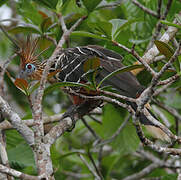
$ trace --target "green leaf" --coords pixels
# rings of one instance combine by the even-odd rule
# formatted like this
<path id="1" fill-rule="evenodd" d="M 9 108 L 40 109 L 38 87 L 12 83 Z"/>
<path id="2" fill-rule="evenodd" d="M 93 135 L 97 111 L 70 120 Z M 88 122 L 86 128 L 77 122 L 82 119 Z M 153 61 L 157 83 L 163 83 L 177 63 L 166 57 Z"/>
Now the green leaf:
<path id="1" fill-rule="evenodd" d="M 42 32 L 46 32 L 50 25 L 52 25 L 51 18 L 50 17 L 46 17 L 46 19 L 45 17 L 41 24 L 40 27 L 41 25 L 41 30 Z"/>
<path id="2" fill-rule="evenodd" d="M 17 78 L 14 83 L 15 86 L 19 89 L 25 94 L 28 96 L 29 95 L 28 88 L 28 82 L 27 81 L 23 79 Z"/>
<path id="3" fill-rule="evenodd" d="M 95 90 L 89 86 L 85 84 L 78 83 L 72 82 L 58 82 L 60 83 L 56 83 L 46 88 L 44 92 L 44 95 L 48 94 L 48 93 L 57 88 L 69 86 L 70 87 L 83 87 L 90 90 Z"/>
<path id="4" fill-rule="evenodd" d="M 56 8 L 56 7 L 58 0 L 50 0 L 52 1 L 46 0 L 32 0 L 34 1 L 42 6 L 42 5 L 47 8 L 49 8 L 53 10 L 57 9 Z"/>
<path id="5" fill-rule="evenodd" d="M 40 84 L 40 82 L 37 82 L 36 84 L 32 86 L 29 90 L 29 94 L 32 94 L 37 88 L 38 90 L 38 88 Z"/>
<path id="6" fill-rule="evenodd" d="M 111 40 L 112 38 L 111 39 L 112 29 L 112 25 L 111 23 L 107 21 L 102 21 L 98 20 L 95 22 L 88 22 L 88 25 L 92 30 L 93 31 L 97 34 L 99 34 L 99 35 L 107 38 Z"/>
<path id="7" fill-rule="evenodd" d="M 169 59 L 170 58 L 171 58 L 174 52 L 172 48 L 167 44 L 161 41 L 157 40 L 154 41 L 156 42 L 154 42 L 156 46 L 161 54 L 165 55 L 165 57 Z"/>
<path id="8" fill-rule="evenodd" d="M 105 176 L 103 177 L 107 177 L 104 179 L 109 179 L 110 175 L 111 172 L 115 165 L 118 161 L 119 159 L 120 161 L 120 156 L 119 156 L 116 154 L 111 154 L 108 156 L 106 156 L 103 158 L 101 163 L 104 168 L 104 170 Z"/>
<path id="9" fill-rule="evenodd" d="M 89 59 L 84 63 L 83 68 L 84 72 L 88 72 L 90 69 L 95 70 L 99 67 L 100 67 L 100 59 L 97 57 Z"/>
<path id="10" fill-rule="evenodd" d="M 181 25 L 180 25 L 170 22 L 162 20 L 160 21 L 162 24 L 166 24 L 166 25 L 175 27 L 179 29 L 181 29 Z"/>
<path id="11" fill-rule="evenodd" d="M 25 167 L 29 166 L 33 166 L 35 169 L 35 164 L 32 150 L 31 149 L 25 141 L 23 137 L 15 130 L 8 130 L 10 131 L 6 131 L 7 148 L 8 158 L 10 162 L 16 162 L 25 166 Z M 22 155 L 23 153 L 23 157 Z"/>
<path id="12" fill-rule="evenodd" d="M 180 14 L 176 14 L 175 16 L 179 24 L 181 24 L 181 15 Z"/>
<path id="13" fill-rule="evenodd" d="M 97 39 L 105 40 L 106 41 L 110 41 L 108 38 L 104 37 L 103 37 L 99 35 L 84 31 L 75 31 L 71 33 L 71 36 L 76 36 L 89 37 Z"/>
<path id="14" fill-rule="evenodd" d="M 37 27 L 30 24 L 23 24 L 25 25 L 20 25 L 9 30 L 9 31 L 7 32 L 16 34 L 21 33 L 32 33 L 41 34 L 41 33 Z"/>
<path id="15" fill-rule="evenodd" d="M 108 104 L 104 106 L 103 113 L 103 131 L 101 131 L 105 134 L 103 135 L 104 139 L 109 138 L 113 135 L 124 120 L 126 118 L 127 114 L 126 110 L 120 107 L 119 108 L 112 105 L 113 104 Z M 136 131 L 134 127 L 131 123 L 128 122 L 127 124 L 121 132 L 113 142 L 111 143 L 113 147 L 114 148 L 121 152 L 123 154 L 125 154 L 133 152 L 137 149 L 140 141 L 139 140 L 137 136 Z"/>
<path id="16" fill-rule="evenodd" d="M 136 69 L 143 68 L 143 65 L 130 65 L 132 66 L 123 67 L 116 70 L 109 74 L 101 80 L 102 81 L 98 84 L 97 88 L 99 88 L 105 80 L 106 80 L 117 74 L 125 72 L 129 72 Z"/>
<path id="17" fill-rule="evenodd" d="M 115 40 L 122 30 L 127 27 L 133 23 L 140 21 L 141 20 L 137 18 L 135 19 L 126 20 L 122 19 L 113 19 L 108 22 L 111 22 L 113 26 L 112 31 L 112 40 Z"/>
<path id="18" fill-rule="evenodd" d="M 154 42 L 156 46 L 161 54 L 165 55 L 166 58 L 169 59 L 173 56 L 174 52 L 172 48 L 167 44 L 161 41 L 157 40 L 154 41 L 156 42 Z M 178 73 L 180 70 L 180 64 L 178 58 L 173 64 L 177 71 Z"/>
<path id="19" fill-rule="evenodd" d="M 7 0 L 0 0 L 0 6 L 1 6 L 9 1 Z"/>
<path id="20" fill-rule="evenodd" d="M 58 0 L 56 7 L 56 9 L 57 13 L 61 12 L 62 7 L 63 3 L 63 1 L 62 0 Z"/>
<path id="21" fill-rule="evenodd" d="M 96 57 L 94 58 L 88 59 L 83 65 L 83 69 L 86 74 L 86 76 L 89 81 L 94 88 L 96 88 L 96 81 L 95 79 L 98 72 L 100 68 L 99 69 L 100 65 L 100 59 Z"/>
<path id="22" fill-rule="evenodd" d="M 31 150 L 31 149 L 28 145 L 24 143 L 23 145 L 23 143 L 16 146 L 16 147 L 9 150 L 8 151 L 8 157 L 11 163 L 11 161 L 14 161 L 19 162 L 23 164 L 25 165 L 23 166 L 34 166 L 35 168 L 35 165 L 33 153 Z M 23 153 L 23 157 L 22 155 Z"/>
<path id="23" fill-rule="evenodd" d="M 77 5 L 75 0 L 65 0 L 65 1 L 62 6 L 61 8 L 61 12 L 64 16 L 72 14 L 72 13 L 77 14 L 77 13 L 80 14 L 82 15 L 80 16 L 87 15 L 87 10 L 85 8 L 79 7 Z"/>
<path id="24" fill-rule="evenodd" d="M 89 12 L 93 11 L 102 0 L 82 0 L 83 3 L 86 8 Z"/>
<path id="25" fill-rule="evenodd" d="M 31 2 L 33 1 L 26 0 L 23 0 L 19 1 L 18 5 L 19 5 L 17 9 L 22 16 L 26 20 L 30 23 L 34 24 L 35 25 L 39 26 L 40 23 L 41 25 L 42 20 L 42 16 L 40 15 L 36 6 L 34 5 L 36 4 Z"/>
<path id="26" fill-rule="evenodd" d="M 131 44 L 136 44 L 136 45 L 145 43 L 150 41 L 150 38 L 146 38 L 148 39 L 136 39 L 138 40 L 133 39 L 129 39 L 129 42 L 133 43 Z"/>

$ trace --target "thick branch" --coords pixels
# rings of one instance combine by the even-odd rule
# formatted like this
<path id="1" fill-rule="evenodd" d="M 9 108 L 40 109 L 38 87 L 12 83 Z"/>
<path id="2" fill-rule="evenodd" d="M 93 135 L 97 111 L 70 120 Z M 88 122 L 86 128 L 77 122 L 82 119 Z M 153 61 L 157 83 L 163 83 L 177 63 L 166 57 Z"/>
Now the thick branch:
<path id="1" fill-rule="evenodd" d="M 39 180 L 42 178 L 34 176 L 33 176 L 26 174 L 25 174 L 21 172 L 10 168 L 2 165 L 1 163 L 0 165 L 0 172 L 13 176 L 24 180 Z"/>
<path id="2" fill-rule="evenodd" d="M 17 113 L 13 112 L 11 108 L 7 102 L 0 96 L 0 108 L 3 115 L 3 116 L 9 120 L 14 128 L 23 136 L 29 145 L 33 145 L 34 143 L 34 134 L 32 130 L 27 126 L 25 124 L 21 119 Z"/>

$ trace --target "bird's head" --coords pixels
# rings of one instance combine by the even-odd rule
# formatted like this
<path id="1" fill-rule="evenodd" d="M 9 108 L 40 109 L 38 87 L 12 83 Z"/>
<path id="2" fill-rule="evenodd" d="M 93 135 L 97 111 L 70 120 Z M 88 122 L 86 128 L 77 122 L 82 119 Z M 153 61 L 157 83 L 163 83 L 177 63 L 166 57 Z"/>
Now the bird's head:
<path id="1" fill-rule="evenodd" d="M 23 45 L 17 53 L 20 57 L 20 67 L 19 78 L 23 79 L 40 80 L 41 78 L 42 73 L 45 66 L 45 63 L 41 63 L 38 61 L 38 57 L 43 53 L 41 52 L 40 54 L 36 55 L 35 56 L 35 51 L 37 47 L 38 41 L 38 39 L 33 40 L 28 37 L 27 36 L 27 40 Z"/>
<path id="2" fill-rule="evenodd" d="M 18 78 L 25 79 L 40 80 L 44 68 L 46 64 L 46 62 L 39 63 L 38 58 L 44 51 L 44 50 L 40 53 L 37 56 L 35 53 L 38 43 L 38 38 L 34 39 L 34 40 L 29 36 L 27 36 L 27 38 L 26 42 L 19 42 L 15 39 L 10 36 L 6 31 L 2 25 L 0 23 L 0 28 L 2 31 L 6 36 L 13 44 L 16 50 L 16 52 L 20 57 L 20 71 L 18 77 Z"/>
<path id="3" fill-rule="evenodd" d="M 32 40 L 28 35 L 26 42 L 24 43 L 20 43 L 22 44 L 17 53 L 20 57 L 20 69 L 19 73 L 18 78 L 24 79 L 39 80 L 41 79 L 42 73 L 46 64 L 44 62 L 40 63 L 38 59 L 38 58 L 42 53 L 42 52 L 37 55 L 36 56 L 35 52 L 37 48 L 38 43 L 38 39 Z"/>

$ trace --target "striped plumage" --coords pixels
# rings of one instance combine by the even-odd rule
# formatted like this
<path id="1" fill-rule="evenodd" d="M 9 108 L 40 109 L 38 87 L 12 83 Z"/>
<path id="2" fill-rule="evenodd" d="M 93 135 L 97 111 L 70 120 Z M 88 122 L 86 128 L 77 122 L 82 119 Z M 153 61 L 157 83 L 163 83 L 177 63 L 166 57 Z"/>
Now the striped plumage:
<path id="1" fill-rule="evenodd" d="M 96 78 L 96 82 L 99 82 L 106 76 L 119 68 L 123 67 L 122 63 L 121 65 L 122 56 L 110 50 L 103 48 L 99 46 L 82 46 L 84 47 L 79 47 L 64 49 L 66 50 L 61 51 L 61 53 L 57 58 L 55 63 L 52 67 L 54 68 L 54 70 L 60 69 L 61 71 L 55 75 L 59 82 L 60 81 L 68 82 L 81 82 L 81 81 L 85 82 L 87 81 L 86 76 L 87 72 L 85 72 L 84 67 L 85 62 L 90 59 L 97 58 L 98 58 L 100 62 L 101 70 L 98 70 L 99 73 L 97 73 Z M 127 72 L 116 75 L 104 82 L 104 85 L 111 85 L 120 92 L 120 94 L 135 98 L 144 88 L 140 85 L 136 78 L 130 72 Z M 121 86 L 120 84 L 121 81 Z"/>

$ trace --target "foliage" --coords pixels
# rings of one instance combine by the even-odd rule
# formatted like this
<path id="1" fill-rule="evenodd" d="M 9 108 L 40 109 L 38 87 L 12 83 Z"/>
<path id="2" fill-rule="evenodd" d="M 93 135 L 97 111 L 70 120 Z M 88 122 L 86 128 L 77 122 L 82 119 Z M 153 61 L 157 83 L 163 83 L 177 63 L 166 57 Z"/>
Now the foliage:
<path id="1" fill-rule="evenodd" d="M 59 88 L 63 86 L 83 86 L 90 90 L 101 87 L 102 82 L 116 74 L 134 70 L 144 66 L 140 65 L 135 65 L 136 59 L 125 51 L 120 48 L 113 45 L 112 40 L 120 43 L 131 49 L 135 43 L 135 50 L 142 56 L 150 42 L 158 19 L 146 13 L 136 6 L 129 0 L 115 1 L 117 0 L 53 0 L 49 1 L 45 0 L 20 0 L 14 2 L 16 7 L 17 16 L 24 23 L 19 23 L 15 26 L 13 25 L 8 28 L 11 35 L 22 39 L 28 34 L 32 34 L 36 37 L 41 37 L 39 51 L 48 47 L 50 48 L 43 54 L 42 58 L 45 59 L 51 55 L 56 46 L 45 36 L 48 36 L 58 41 L 63 33 L 58 22 L 58 17 L 54 14 L 61 13 L 65 18 L 65 22 L 68 28 L 81 17 L 85 16 L 87 17 L 77 29 L 71 33 L 70 38 L 64 47 L 72 47 L 91 44 L 96 44 L 115 51 L 124 57 L 123 62 L 126 67 L 117 70 L 103 79 L 100 83 L 95 86 L 95 81 L 90 79 L 90 86 L 77 83 L 59 83 L 46 87 L 43 103 L 43 112 L 47 115 L 53 115 L 57 111 L 56 106 L 60 107 L 59 112 L 64 112 L 71 103 L 65 96 Z M 66 133 L 51 147 L 51 155 L 56 179 L 76 179 L 65 172 L 73 172 L 82 175 L 88 174 L 88 177 L 80 179 L 93 179 L 93 176 L 83 162 L 79 158 L 79 151 L 83 151 L 82 155 L 91 164 L 88 151 L 90 151 L 94 159 L 96 164 L 101 163 L 101 170 L 105 179 L 120 179 L 135 173 L 141 170 L 151 162 L 135 155 L 135 151 L 139 149 L 139 140 L 136 134 L 135 128 L 130 120 L 118 136 L 110 143 L 105 146 L 105 153 L 100 157 L 98 151 L 99 147 L 95 148 L 95 139 L 86 128 L 81 120 L 77 123 L 75 129 L 70 133 Z M 7 86 L 7 92 L 10 96 L 11 101 L 16 103 L 14 110 L 22 113 L 22 117 L 26 120 L 32 118 L 31 111 L 29 106 L 27 97 L 36 90 L 39 84 L 27 84 L 30 83 L 19 79 L 11 81 L 16 76 L 20 58 L 16 57 L 9 66 L 8 70 L 12 77 L 5 75 L 5 79 Z M 32 175 L 37 173 L 32 152 L 28 145 L 24 141 L 13 129 L 6 132 L 7 140 L 7 150 L 11 167 L 13 168 Z M 123 122 L 127 118 L 128 114 L 125 109 L 119 109 L 110 104 L 106 104 L 103 109 L 103 114 L 95 116 L 98 120 L 102 119 L 102 124 L 99 124 L 86 115 L 85 119 L 94 130 L 101 139 L 109 139 Z M 181 107 L 180 98 L 181 98 L 180 79 L 162 93 L 158 98 L 158 100 L 180 111 Z M 160 41 L 154 41 L 161 54 L 165 55 L 167 59 L 163 61 L 153 63 L 152 66 L 157 70 L 161 69 L 166 61 L 172 56 L 175 50 L 174 44 L 171 43 L 167 44 Z M 177 0 L 173 0 L 171 8 L 166 19 L 161 21 L 162 24 L 176 27 L 180 29 L 181 26 L 172 22 L 175 17 L 180 21 L 179 11 L 181 8 L 181 3 Z M 171 171 L 173 175 L 168 173 L 167 169 L 161 168 L 155 170 L 147 177 L 161 177 L 166 180 L 176 179 L 175 171 Z M 14 52 L 12 45 L 3 36 L 0 43 L 0 53 L 3 58 L 8 56 Z M 162 115 L 166 117 L 170 124 L 170 129 L 176 134 L 174 115 L 168 113 L 160 108 Z M 140 83 L 146 87 L 150 82 L 150 80 L 148 72 L 142 71 L 138 76 Z M 170 76 L 171 73 L 180 73 L 180 67 L 181 57 L 180 55 L 174 65 L 174 72 L 165 72 L 163 79 Z M 156 12 L 157 10 L 157 0 L 148 1 L 140 0 L 139 2 Z M 94 64 L 88 64 L 94 68 L 91 78 L 96 74 L 98 61 Z M 165 159 L 164 155 L 148 150 L 161 159 Z M 0 2 L 0 6 L 5 4 L 12 9 L 10 1 Z M 167 0 L 163 1 L 162 12 L 166 6 Z M 180 39 L 181 33 L 180 30 L 176 36 L 176 40 Z M 165 32 L 164 27 L 161 33 Z"/>

